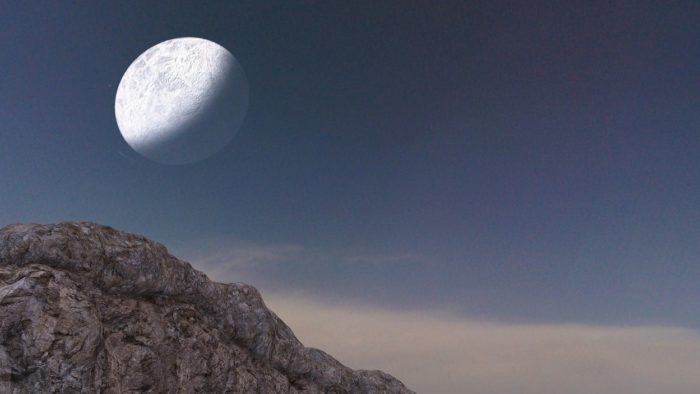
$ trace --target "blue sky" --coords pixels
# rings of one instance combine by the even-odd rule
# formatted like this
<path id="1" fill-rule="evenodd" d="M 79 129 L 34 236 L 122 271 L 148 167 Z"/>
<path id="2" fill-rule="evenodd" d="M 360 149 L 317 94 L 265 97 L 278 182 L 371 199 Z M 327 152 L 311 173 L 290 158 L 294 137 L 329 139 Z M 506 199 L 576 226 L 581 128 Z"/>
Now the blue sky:
<path id="1" fill-rule="evenodd" d="M 311 297 L 393 310 L 449 310 L 457 316 L 517 323 L 698 326 L 700 253 L 700 4 L 694 1 L 438 1 L 276 2 L 240 1 L 236 2 L 117 2 L 111 3 L 29 2 L 6 4 L 0 18 L 0 184 L 0 224 L 88 219 L 154 238 L 219 280 L 243 280 L 272 293 L 300 291 Z M 121 75 L 140 52 L 162 41 L 179 36 L 205 37 L 229 49 L 245 69 L 250 85 L 250 107 L 243 125 L 233 142 L 215 156 L 190 166 L 166 166 L 148 161 L 129 148 L 120 135 L 114 117 L 114 98 Z"/>

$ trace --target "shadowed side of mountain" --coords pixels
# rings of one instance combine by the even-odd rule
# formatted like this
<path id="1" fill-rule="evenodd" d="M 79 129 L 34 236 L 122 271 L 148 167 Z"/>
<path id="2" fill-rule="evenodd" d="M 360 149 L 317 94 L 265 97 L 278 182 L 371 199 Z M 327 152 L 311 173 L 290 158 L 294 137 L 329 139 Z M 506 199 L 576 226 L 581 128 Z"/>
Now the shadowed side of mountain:
<path id="1" fill-rule="evenodd" d="M 380 371 L 354 371 L 320 350 L 304 347 L 285 323 L 266 307 L 259 293 L 254 287 L 241 283 L 223 284 L 210 281 L 205 275 L 171 255 L 163 245 L 140 236 L 115 230 L 109 227 L 87 222 L 66 222 L 52 225 L 16 224 L 0 229 L 0 392 L 27 393 L 36 391 L 102 393 L 143 392 L 388 393 L 412 393 L 400 381 Z"/>

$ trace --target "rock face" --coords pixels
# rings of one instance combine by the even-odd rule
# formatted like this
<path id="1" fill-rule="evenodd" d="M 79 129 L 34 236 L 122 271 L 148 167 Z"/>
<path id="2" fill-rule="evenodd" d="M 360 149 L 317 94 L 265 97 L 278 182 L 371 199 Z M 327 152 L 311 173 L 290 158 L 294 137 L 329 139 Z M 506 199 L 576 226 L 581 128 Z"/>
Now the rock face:
<path id="1" fill-rule="evenodd" d="M 285 324 L 267 308 L 256 289 L 243 283 L 224 284 L 212 282 L 202 273 L 169 254 L 164 246 L 140 236 L 85 222 L 69 222 L 51 225 L 17 224 L 0 229 L 0 393 L 128 393 L 132 392 L 183 393 L 413 393 L 398 380 L 380 371 L 351 370 L 320 350 L 304 347 Z"/>

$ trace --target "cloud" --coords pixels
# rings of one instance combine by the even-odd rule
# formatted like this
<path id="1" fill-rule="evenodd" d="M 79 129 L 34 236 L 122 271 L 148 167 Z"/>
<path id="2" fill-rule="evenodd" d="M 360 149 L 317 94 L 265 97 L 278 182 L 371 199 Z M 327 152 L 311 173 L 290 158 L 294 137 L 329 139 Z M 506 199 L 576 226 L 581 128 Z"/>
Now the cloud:
<path id="1" fill-rule="evenodd" d="M 363 253 L 353 251 L 312 249 L 293 244 L 268 244 L 226 240 L 212 240 L 185 246 L 179 254 L 219 282 L 247 281 L 262 290 L 265 301 L 292 329 L 305 345 L 321 348 L 353 368 L 380 369 L 393 374 L 419 393 L 538 394 L 697 394 L 700 390 L 700 332 L 683 328 L 663 326 L 612 326 L 581 324 L 523 324 L 482 320 L 449 313 L 423 310 L 399 311 L 382 305 L 388 305 L 367 288 L 371 285 L 392 285 L 365 281 L 372 279 L 374 267 L 387 267 L 400 271 L 404 265 L 420 265 L 431 260 L 419 255 Z M 353 274 L 358 269 L 372 275 L 351 278 L 358 292 L 369 294 L 364 298 L 343 298 L 339 275 Z M 432 300 L 421 298 L 420 291 L 411 286 L 403 305 L 424 305 Z M 325 283 L 332 283 L 333 293 L 317 290 Z M 337 272 L 323 271 L 328 264 Z"/>
<path id="2" fill-rule="evenodd" d="M 306 288 L 310 285 L 320 286 L 332 280 L 348 279 L 349 273 L 364 272 L 365 276 L 378 277 L 374 273 L 387 269 L 398 270 L 404 267 L 426 266 L 429 260 L 423 256 L 409 253 L 377 253 L 350 251 L 338 248 L 334 249 L 313 248 L 291 243 L 258 243 L 234 239 L 221 238 L 200 240 L 178 245 L 172 249 L 173 254 L 193 264 L 196 268 L 205 272 L 214 280 L 221 282 L 248 281 L 264 288 Z M 347 283 L 366 283 L 366 277 L 354 278 Z"/>
<path id="3" fill-rule="evenodd" d="M 238 240 L 220 240 L 215 239 L 194 241 L 184 245 L 180 245 L 173 253 L 190 262 L 198 269 L 204 271 L 213 280 L 220 282 L 232 282 L 260 276 L 265 276 L 265 272 L 269 273 L 275 271 L 280 264 L 289 264 L 299 260 L 304 253 L 304 249 L 300 245 L 286 243 L 274 244 L 263 244 Z"/>
<path id="4" fill-rule="evenodd" d="M 419 393 L 532 394 L 697 394 L 700 390 L 700 332 L 681 328 L 645 326 L 615 327 L 577 324 L 518 324 L 482 321 L 423 311 L 405 312 L 349 305 L 332 305 L 299 296 L 286 294 L 263 294 L 266 302 L 292 329 L 305 345 L 323 349 L 353 368 L 381 369 L 393 374 Z"/>

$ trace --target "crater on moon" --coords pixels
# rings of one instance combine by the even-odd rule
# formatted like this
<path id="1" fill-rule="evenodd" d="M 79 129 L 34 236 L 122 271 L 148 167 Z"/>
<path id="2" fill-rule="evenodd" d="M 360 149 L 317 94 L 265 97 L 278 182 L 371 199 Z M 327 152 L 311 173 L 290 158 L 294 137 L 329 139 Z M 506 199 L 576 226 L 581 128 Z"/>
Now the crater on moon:
<path id="1" fill-rule="evenodd" d="M 240 127 L 248 108 L 248 81 L 242 68 L 233 55 L 223 47 L 211 41 L 199 38 L 188 37 L 168 40 L 154 46 L 144 52 L 128 67 L 118 87 L 115 102 L 115 115 L 120 132 L 128 144 L 136 151 L 147 158 L 165 164 L 183 164 L 202 160 L 214 154 L 230 142 Z"/>

